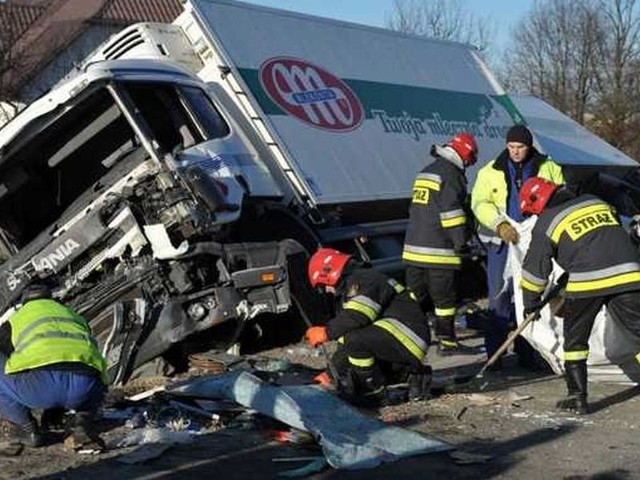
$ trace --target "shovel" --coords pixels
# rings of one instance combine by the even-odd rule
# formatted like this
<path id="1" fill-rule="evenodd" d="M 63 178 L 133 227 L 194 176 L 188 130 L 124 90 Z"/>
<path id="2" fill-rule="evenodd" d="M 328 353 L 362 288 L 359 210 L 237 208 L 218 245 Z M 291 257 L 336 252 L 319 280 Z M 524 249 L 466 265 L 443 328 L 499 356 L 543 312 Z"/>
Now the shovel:
<path id="1" fill-rule="evenodd" d="M 532 322 L 538 318 L 542 309 L 564 289 L 568 280 L 568 274 L 565 272 L 560 276 L 555 284 L 536 306 L 536 309 L 527 315 L 522 323 L 518 326 L 516 330 L 512 331 L 504 342 L 488 360 L 478 373 L 469 382 L 480 383 L 486 370 L 496 363 L 496 362 L 515 340 L 529 325 Z M 488 382 L 483 382 L 478 389 L 482 390 L 487 386 Z"/>

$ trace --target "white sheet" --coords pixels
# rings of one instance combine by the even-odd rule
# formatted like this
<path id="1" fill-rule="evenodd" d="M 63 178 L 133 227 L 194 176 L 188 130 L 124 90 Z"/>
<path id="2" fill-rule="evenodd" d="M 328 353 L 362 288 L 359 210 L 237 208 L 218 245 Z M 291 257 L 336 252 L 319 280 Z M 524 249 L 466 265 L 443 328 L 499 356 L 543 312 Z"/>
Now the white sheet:
<path id="1" fill-rule="evenodd" d="M 640 340 L 635 339 L 620 322 L 611 316 L 604 306 L 596 319 L 589 341 L 589 356 L 587 361 L 590 381 L 608 381 L 627 384 L 640 383 L 640 366 L 634 357 L 640 350 Z M 540 318 L 523 331 L 522 335 L 534 346 L 547 361 L 557 374 L 563 373 L 563 318 L 551 315 L 549 304 L 541 313 Z M 505 270 L 505 279 L 514 282 L 514 295 L 518 325 L 524 320 L 522 291 L 519 286 L 521 275 L 521 266 L 531 238 L 531 231 L 538 217 L 533 217 L 515 226 L 520 234 L 520 241 L 516 248 L 510 247 L 509 256 Z M 550 280 L 558 278 L 563 271 L 556 263 Z"/>

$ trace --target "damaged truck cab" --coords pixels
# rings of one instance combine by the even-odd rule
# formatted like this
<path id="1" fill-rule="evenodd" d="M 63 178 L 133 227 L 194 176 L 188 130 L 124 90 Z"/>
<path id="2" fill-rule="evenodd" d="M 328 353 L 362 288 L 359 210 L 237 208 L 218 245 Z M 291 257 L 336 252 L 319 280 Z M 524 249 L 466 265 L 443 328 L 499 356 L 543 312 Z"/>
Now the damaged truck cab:
<path id="1" fill-rule="evenodd" d="M 0 307 L 5 311 L 17 303 L 24 286 L 35 281 L 56 280 L 55 295 L 88 318 L 108 361 L 113 382 L 126 382 L 137 368 L 159 357 L 171 364 L 173 355 L 185 359 L 193 351 L 228 348 L 258 334 L 264 344 L 299 339 L 305 326 L 291 313 L 304 313 L 315 322 L 331 314 L 332 304 L 312 292 L 306 278 L 306 259 L 319 245 L 334 247 L 402 279 L 401 255 L 415 176 L 430 160 L 430 147 L 447 142 L 456 132 L 472 132 L 479 146 L 479 163 L 465 171 L 471 185 L 478 168 L 504 148 L 504 136 L 510 127 L 525 120 L 472 46 L 226 0 L 184 0 L 183 11 L 172 24 L 142 23 L 124 28 L 91 53 L 75 73 L 29 106 L 0 131 Z M 465 260 L 468 286 L 479 291 L 485 285 L 480 253 Z"/>
<path id="2" fill-rule="evenodd" d="M 305 249 L 295 241 L 248 242 L 240 219 L 249 194 L 266 199 L 283 197 L 283 193 L 231 117 L 217 105 L 203 83 L 178 66 L 160 62 L 122 60 L 89 64 L 78 75 L 38 100 L 0 132 L 0 307 L 4 313 L 19 301 L 21 290 L 34 281 L 55 281 L 55 295 L 89 319 L 107 358 L 113 382 L 125 382 L 133 370 L 189 336 L 231 320 L 235 323 L 225 342 L 234 343 L 245 322 L 264 312 L 282 313 L 291 306 L 287 258 L 301 255 Z"/>

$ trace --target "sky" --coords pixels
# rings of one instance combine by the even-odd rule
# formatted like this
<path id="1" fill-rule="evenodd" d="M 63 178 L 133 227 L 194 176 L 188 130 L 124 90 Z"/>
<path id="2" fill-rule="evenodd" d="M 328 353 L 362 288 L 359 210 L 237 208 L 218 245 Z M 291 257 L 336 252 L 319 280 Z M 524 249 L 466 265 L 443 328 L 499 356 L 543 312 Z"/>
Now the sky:
<path id="1" fill-rule="evenodd" d="M 393 0 L 242 0 L 246 2 L 332 18 L 382 27 L 393 10 Z M 533 5 L 534 0 L 462 0 L 462 6 L 471 9 L 472 14 L 486 18 L 494 32 L 494 43 L 497 50 L 501 50 L 507 45 L 510 35 L 510 31 Z"/>

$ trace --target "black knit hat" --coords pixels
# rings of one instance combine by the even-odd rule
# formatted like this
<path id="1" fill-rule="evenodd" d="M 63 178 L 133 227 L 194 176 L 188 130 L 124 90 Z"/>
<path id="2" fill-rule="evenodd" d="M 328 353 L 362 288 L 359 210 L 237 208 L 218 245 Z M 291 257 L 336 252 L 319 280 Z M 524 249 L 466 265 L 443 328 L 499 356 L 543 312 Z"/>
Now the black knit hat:
<path id="1" fill-rule="evenodd" d="M 521 143 L 527 146 L 532 146 L 533 142 L 533 138 L 531 133 L 527 127 L 523 125 L 515 125 L 509 129 L 506 138 L 506 142 L 508 143 L 512 142 Z"/>

